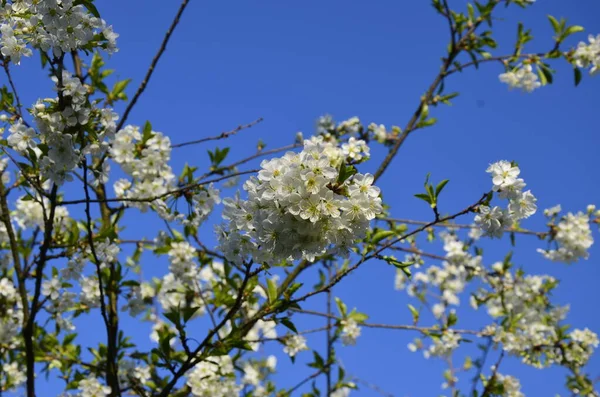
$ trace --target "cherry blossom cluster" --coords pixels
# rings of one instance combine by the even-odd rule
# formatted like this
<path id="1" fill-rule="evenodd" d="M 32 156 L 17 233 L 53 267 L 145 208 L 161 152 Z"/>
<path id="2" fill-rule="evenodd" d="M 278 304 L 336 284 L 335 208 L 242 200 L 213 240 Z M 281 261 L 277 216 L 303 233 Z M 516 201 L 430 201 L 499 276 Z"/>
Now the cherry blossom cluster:
<path id="1" fill-rule="evenodd" d="M 492 266 L 493 272 L 487 274 L 483 281 L 491 288 L 483 288 L 473 295 L 472 304 L 475 308 L 483 304 L 492 318 L 508 319 L 488 326 L 484 332 L 489 335 L 493 335 L 494 341 L 502 344 L 504 350 L 522 358 L 523 362 L 539 368 L 566 361 L 577 366 L 584 366 L 598 343 L 597 335 L 589 330 L 573 330 L 566 340 L 563 334 L 561 322 L 566 316 L 569 307 L 554 306 L 550 303 L 549 296 L 557 285 L 557 280 L 550 276 L 524 275 L 522 271 L 511 273 L 506 264 L 499 262 Z"/>
<path id="2" fill-rule="evenodd" d="M 233 363 L 230 356 L 216 356 L 210 358 L 210 360 L 201 361 L 188 373 L 186 383 L 191 388 L 191 392 L 194 396 L 201 397 L 224 397 L 237 396 L 243 387 L 236 382 Z"/>
<path id="3" fill-rule="evenodd" d="M 594 214 L 594 207 L 590 205 L 590 210 L 585 213 L 580 211 L 577 214 L 569 213 L 562 217 L 557 224 L 552 227 L 550 237 L 552 242 L 556 244 L 556 249 L 537 249 L 548 259 L 568 263 L 573 263 L 580 259 L 587 259 L 589 255 L 588 252 L 594 241 L 590 227 L 590 219 Z M 555 211 L 548 211 L 548 215 L 553 219 L 560 210 L 558 207 Z M 596 217 L 600 217 L 597 213 Z"/>
<path id="4" fill-rule="evenodd" d="M 573 363 L 578 366 L 582 366 L 586 364 L 592 355 L 594 351 L 600 344 L 597 334 L 587 328 L 583 329 L 575 329 L 568 334 L 571 342 L 565 350 L 565 358 L 568 362 Z"/>
<path id="5" fill-rule="evenodd" d="M 23 317 L 21 302 L 18 298 L 17 290 L 11 279 L 4 277 L 0 279 L 0 303 L 3 308 L 2 312 L 0 315 L 0 345 L 6 346 L 9 348 L 13 348 L 17 346 L 19 342 L 20 328 L 22 323 Z"/>
<path id="6" fill-rule="evenodd" d="M 485 279 L 491 289 L 482 289 L 473 295 L 472 305 L 478 307 L 480 303 L 484 303 L 488 313 L 492 318 L 501 318 L 506 317 L 514 319 L 502 326 L 496 324 L 489 326 L 486 332 L 494 335 L 494 340 L 503 344 L 503 349 L 513 354 L 523 356 L 523 361 L 537 367 L 543 367 L 558 359 L 551 350 L 545 357 L 541 354 L 544 345 L 549 351 L 558 340 L 556 329 L 559 322 L 565 318 L 567 308 L 550 306 L 548 295 L 555 287 L 557 283 L 555 279 L 549 276 L 540 276 L 524 275 L 520 272 L 513 274 L 500 262 L 491 266 L 494 271 Z M 539 345 L 539 350 L 535 349 Z"/>
<path id="7" fill-rule="evenodd" d="M 394 134 L 389 132 L 383 124 L 370 123 L 365 129 L 358 117 L 352 117 L 349 119 L 336 124 L 332 117 L 330 115 L 326 115 L 319 118 L 317 122 L 317 133 L 325 138 L 338 137 L 345 135 L 357 136 L 362 139 L 372 139 L 383 144 L 387 142 L 392 138 Z M 397 127 L 392 127 L 392 132 L 399 133 L 400 129 Z"/>
<path id="8" fill-rule="evenodd" d="M 533 68 L 531 64 L 527 64 L 523 65 L 519 65 L 514 69 L 499 75 L 499 80 L 503 83 L 508 84 L 510 89 L 520 89 L 525 92 L 530 93 L 541 86 L 541 83 L 538 79 L 537 74 L 533 72 Z"/>
<path id="9" fill-rule="evenodd" d="M 506 375 L 501 374 L 497 372 L 495 367 L 490 368 L 495 374 L 492 379 L 488 379 L 485 383 L 486 386 L 488 382 L 493 382 L 497 385 L 502 385 L 502 389 L 503 393 L 502 396 L 507 397 L 526 397 L 521 391 L 521 385 L 518 379 L 512 376 Z"/>
<path id="10" fill-rule="evenodd" d="M 157 203 L 156 206 L 166 207 L 165 202 L 160 200 L 151 200 L 172 190 L 175 177 L 169 164 L 171 149 L 170 139 L 159 132 L 152 131 L 143 136 L 138 127 L 129 125 L 116 133 L 110 152 L 112 158 L 133 180 L 121 179 L 114 183 L 115 194 L 120 198 L 139 199 L 148 199 L 148 201 L 134 202 L 127 202 L 132 206 L 137 207 L 144 211 L 149 208 L 150 202 Z"/>
<path id="11" fill-rule="evenodd" d="M 261 382 L 270 374 L 274 373 L 276 368 L 277 360 L 275 356 L 271 355 L 264 360 L 260 361 L 254 360 L 245 362 L 242 367 L 244 374 L 241 380 L 243 384 L 254 388 L 252 395 L 258 397 L 266 397 L 272 394 L 272 390 L 273 386 L 267 383 Z"/>
<path id="12" fill-rule="evenodd" d="M 219 191 L 212 186 L 202 186 L 184 191 L 186 199 L 190 205 L 190 212 L 186 214 L 170 210 L 166 202 L 170 195 L 177 190 L 176 179 L 169 164 L 172 149 L 170 139 L 161 133 L 147 129 L 142 133 L 137 126 L 127 126 L 115 134 L 110 151 L 112 159 L 133 179 L 121 179 L 115 182 L 114 187 L 116 195 L 121 198 L 132 199 L 126 203 L 145 212 L 148 208 L 154 209 L 163 218 L 170 221 L 178 221 L 185 225 L 199 226 L 211 212 L 214 206 L 220 202 Z"/>
<path id="13" fill-rule="evenodd" d="M 2 34 L 0 40 L 0 50 L 3 56 L 9 58 L 14 64 L 19 64 L 22 56 L 32 56 L 32 51 L 28 46 L 38 49 L 44 52 L 51 50 L 53 55 L 57 57 L 77 49 L 104 48 L 108 53 L 116 51 L 116 40 L 118 36 L 106 22 L 100 18 L 94 16 L 81 4 L 72 0 L 54 0 L 46 1 L 24 0 L 15 0 L 11 2 L 4 2 L 0 7 L 0 30 Z"/>
<path id="14" fill-rule="evenodd" d="M 80 380 L 78 384 L 78 388 L 80 391 L 79 395 L 82 397 L 108 396 L 111 392 L 111 388 L 108 386 L 102 384 L 97 378 L 93 377 L 88 377 Z"/>
<path id="15" fill-rule="evenodd" d="M 460 303 L 459 294 L 463 292 L 469 279 L 473 276 L 480 274 L 483 270 L 481 262 L 482 256 L 473 256 L 467 251 L 464 243 L 453 233 L 441 232 L 440 237 L 444 240 L 445 260 L 441 266 L 430 265 L 425 272 L 415 272 L 410 281 L 402 271 L 398 270 L 396 276 L 396 289 L 407 289 L 408 296 L 419 296 L 425 294 L 430 287 L 438 288 L 440 300 L 431 307 L 433 315 L 438 319 L 443 317 L 448 307 L 453 306 L 457 307 Z"/>
<path id="16" fill-rule="evenodd" d="M 600 72 L 600 35 L 594 36 L 590 35 L 588 39 L 590 44 L 580 42 L 575 50 L 574 56 L 576 65 L 582 68 L 590 68 L 589 74 L 594 75 Z"/>
<path id="17" fill-rule="evenodd" d="M 490 165 L 486 171 L 492 175 L 493 189 L 501 199 L 507 199 L 509 203 L 506 209 L 497 206 L 491 207 L 485 205 L 479 206 L 479 213 L 475 218 L 475 224 L 481 228 L 487 236 L 500 238 L 506 229 L 511 227 L 518 220 L 530 217 L 537 211 L 537 200 L 530 190 L 523 192 L 522 190 L 526 185 L 523 179 L 519 178 L 520 170 L 517 166 L 510 162 L 503 160 Z"/>
<path id="18" fill-rule="evenodd" d="M 331 253 L 346 254 L 353 241 L 364 236 L 371 220 L 382 211 L 379 188 L 373 186 L 373 175 L 356 173 L 350 176 L 346 162 L 357 161 L 365 155 L 364 151 L 357 151 L 356 147 L 365 148 L 364 142 L 353 141 L 343 145 L 341 149 L 332 142 L 325 141 L 321 136 L 304 141 L 304 150 L 300 153 L 287 152 L 283 157 L 263 161 L 257 177 L 253 177 L 243 185 L 248 194 L 248 200 L 237 198 L 224 200 L 225 209 L 222 217 L 229 222 L 226 226 L 217 229 L 221 248 L 228 260 L 239 264 L 250 258 L 259 263 L 271 263 L 302 258 L 312 260 L 329 249 Z"/>
<path id="19" fill-rule="evenodd" d="M 218 282 L 224 275 L 223 264 L 216 261 L 201 267 L 196 263 L 197 255 L 196 250 L 187 241 L 172 241 L 169 245 L 169 273 L 163 276 L 161 280 L 157 280 L 153 283 L 142 283 L 139 290 L 135 290 L 134 294 L 137 300 L 137 305 L 141 308 L 145 307 L 144 302 L 156 299 L 165 312 L 191 307 L 198 308 L 194 316 L 204 315 L 205 309 L 205 302 L 212 297 L 211 288 L 212 283 Z M 135 310 L 132 314 L 136 314 L 140 310 Z"/>
<path id="20" fill-rule="evenodd" d="M 90 106 L 87 100 L 87 91 L 78 78 L 73 76 L 67 71 L 63 71 L 60 79 L 53 77 L 60 98 L 39 100 L 33 107 L 32 112 L 38 131 L 30 127 L 20 120 L 9 127 L 10 135 L 7 140 L 9 145 L 16 151 L 25 156 L 33 156 L 33 160 L 39 161 L 40 170 L 43 177 L 51 180 L 58 185 L 73 179 L 71 173 L 79 164 L 84 143 L 80 143 L 77 150 L 76 139 L 71 127 L 88 124 L 90 114 Z"/>
<path id="21" fill-rule="evenodd" d="M 40 198 L 38 193 L 34 197 L 28 196 L 23 196 L 16 200 L 15 209 L 12 213 L 13 219 L 22 230 L 39 228 L 43 231 L 45 229 L 44 214 L 44 208 L 48 208 L 50 203 L 47 197 Z M 62 205 L 55 208 L 54 225 L 55 230 L 66 230 L 70 225 L 70 220 L 68 209 Z"/>
<path id="22" fill-rule="evenodd" d="M 445 357 L 451 354 L 460 345 L 461 336 L 455 332 L 451 330 L 446 330 L 438 337 L 432 338 L 432 343 L 429 348 L 424 350 L 423 354 L 425 358 L 436 357 Z M 414 350 L 419 346 L 422 346 L 420 340 L 417 339 L 415 344 L 409 345 L 409 349 Z"/>

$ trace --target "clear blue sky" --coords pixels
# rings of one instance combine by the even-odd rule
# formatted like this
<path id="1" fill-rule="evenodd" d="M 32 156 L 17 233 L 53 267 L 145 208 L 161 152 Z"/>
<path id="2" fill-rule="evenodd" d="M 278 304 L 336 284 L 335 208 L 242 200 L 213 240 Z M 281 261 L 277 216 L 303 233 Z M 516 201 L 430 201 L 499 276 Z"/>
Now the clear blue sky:
<path id="1" fill-rule="evenodd" d="M 326 1 L 192 1 L 143 97 L 128 120 L 141 126 L 146 120 L 178 142 L 214 135 L 264 116 L 264 123 L 229 140 L 232 160 L 253 153 L 259 137 L 271 148 L 290 143 L 298 130 L 310 136 L 317 116 L 330 112 L 338 121 L 356 115 L 364 122 L 404 126 L 437 72 L 447 43 L 447 25 L 426 0 Z M 600 78 L 585 77 L 580 87 L 574 89 L 571 68 L 560 63 L 554 84 L 529 95 L 510 91 L 498 81 L 500 64 L 488 64 L 478 71 L 472 70 L 449 79 L 447 89 L 461 92 L 453 107 L 433 110 L 439 124 L 411 136 L 380 183 L 394 216 L 426 220 L 432 215 L 412 194 L 420 192 L 427 171 L 435 180 L 450 179 L 442 201 L 442 211 L 453 212 L 473 203 L 491 185 L 485 170 L 488 163 L 501 159 L 518 160 L 529 189 L 538 197 L 540 209 L 561 203 L 566 211 L 582 211 L 589 202 L 600 205 L 598 121 Z M 364 329 L 358 345 L 338 350 L 347 372 L 368 381 L 397 396 L 439 396 L 443 364 L 407 350 L 406 345 L 417 335 L 405 332 Z M 117 2 L 97 1 L 102 16 L 119 34 L 119 52 L 108 62 L 118 78 L 134 78 L 129 93 L 138 85 L 178 7 L 179 1 L 131 0 Z M 518 238 L 515 263 L 532 273 L 550 273 L 563 281 L 555 297 L 558 303 L 571 303 L 570 324 L 600 332 L 598 279 L 600 275 L 600 248 L 593 246 L 590 259 L 571 266 L 548 262 L 534 251 L 542 245 L 533 238 Z M 528 48 L 536 52 L 550 48 L 552 33 L 545 14 L 568 17 L 569 22 L 587 27 L 570 45 L 600 31 L 600 3 L 596 0 L 539 0 L 525 12 L 515 7 L 501 12 L 504 19 L 496 22 L 497 38 L 505 50 L 516 37 L 516 23 L 523 20 L 537 38 Z M 368 263 L 333 291 L 349 305 L 369 314 L 374 323 L 410 323 L 407 294 L 393 290 L 394 270 L 383 263 Z M 526 396 L 547 396 L 563 392 L 564 370 L 533 370 L 510 360 L 501 372 L 520 376 Z M 40 93 L 36 88 L 42 77 L 26 79 L 25 74 L 39 65 L 36 60 L 25 60 L 16 75 L 26 103 L 32 103 Z M 179 149 L 172 164 L 177 171 L 187 161 L 205 167 L 208 146 Z M 310 372 L 300 364 L 292 368 L 282 356 L 278 385 L 290 387 Z M 508 240 L 486 249 L 486 265 L 501 259 L 509 248 Z M 545 224 L 541 212 L 523 226 L 541 230 Z M 589 362 L 592 375 L 600 375 L 600 355 Z M 131 226 L 128 233 L 140 235 L 147 232 L 143 222 Z M 376 392 L 363 388 L 354 395 L 377 396 Z M 459 326 L 473 324 L 475 317 L 460 318 Z M 210 224 L 204 230 L 206 241 L 213 241 Z M 308 340 L 311 346 L 323 345 L 323 338 Z M 453 7 L 464 7 L 466 1 L 450 0 Z M 309 328 L 316 323 L 312 321 L 300 328 Z"/>

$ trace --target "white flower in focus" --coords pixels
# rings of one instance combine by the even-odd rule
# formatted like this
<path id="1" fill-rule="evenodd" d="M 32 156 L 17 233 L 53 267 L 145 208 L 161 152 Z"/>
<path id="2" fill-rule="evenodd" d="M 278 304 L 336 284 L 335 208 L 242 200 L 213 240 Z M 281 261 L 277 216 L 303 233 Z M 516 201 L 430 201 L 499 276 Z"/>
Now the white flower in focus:
<path id="1" fill-rule="evenodd" d="M 600 73 L 600 35 L 595 37 L 591 35 L 588 38 L 589 44 L 582 42 L 579 43 L 575 51 L 574 56 L 575 62 L 578 67 L 585 68 L 590 68 L 590 74 L 593 75 Z"/>
<path id="2" fill-rule="evenodd" d="M 344 156 L 351 159 L 355 161 L 360 161 L 364 158 L 368 158 L 370 150 L 369 148 L 363 140 L 358 140 L 351 136 L 347 143 L 342 145 L 342 152 Z"/>
<path id="3" fill-rule="evenodd" d="M 308 350 L 307 343 L 306 345 L 306 340 L 303 336 L 299 335 L 290 335 L 285 340 L 285 346 L 283 351 L 291 357 L 295 357 L 300 351 L 304 350 Z"/>
<path id="4" fill-rule="evenodd" d="M 12 28 L 8 25 L 4 24 L 0 26 L 0 30 L 2 34 L 0 38 L 0 51 L 4 57 L 10 57 L 10 61 L 18 66 L 20 64 L 21 56 L 25 56 L 28 57 L 32 55 L 32 50 L 27 47 L 25 42 L 21 39 L 15 36 L 14 36 Z"/>
<path id="5" fill-rule="evenodd" d="M 27 153 L 27 149 L 31 148 L 32 149 L 37 146 L 34 140 L 36 133 L 34 129 L 30 128 L 25 125 L 19 120 L 16 124 L 14 124 L 9 128 L 10 134 L 7 140 L 9 145 L 16 151 L 22 154 Z"/>
<path id="6" fill-rule="evenodd" d="M 110 395 L 112 389 L 108 386 L 102 385 L 99 380 L 93 377 L 87 377 L 79 381 L 78 388 L 81 392 L 81 397 L 102 397 Z"/>
<path id="7" fill-rule="evenodd" d="M 588 213 L 578 212 L 577 214 L 569 213 L 561 219 L 556 226 L 553 238 L 558 245 L 558 249 L 543 250 L 538 248 L 538 252 L 542 253 L 547 259 L 568 263 L 573 263 L 580 259 L 587 259 L 589 255 L 588 250 L 594 243 L 590 227 L 590 219 Z"/>
<path id="8" fill-rule="evenodd" d="M 511 220 L 507 211 L 504 210 L 497 206 L 491 208 L 487 206 L 481 206 L 479 209 L 479 214 L 475 216 L 475 224 L 481 228 L 486 236 L 495 237 L 502 237 L 505 228 L 510 225 Z"/>
<path id="9" fill-rule="evenodd" d="M 355 320 L 351 319 L 345 319 L 347 320 L 342 320 L 340 324 L 342 329 L 342 333 L 341 335 L 343 345 L 355 345 L 357 338 L 361 335 L 361 330 L 358 324 Z"/>
<path id="10" fill-rule="evenodd" d="M 53 300 L 58 299 L 61 287 L 61 282 L 57 277 L 53 277 L 53 278 L 49 280 L 45 280 L 42 284 L 42 293 L 44 296 L 48 296 Z"/>
<path id="11" fill-rule="evenodd" d="M 530 191 L 526 191 L 516 198 L 511 200 L 508 207 L 512 217 L 516 219 L 522 219 L 527 218 L 534 214 L 537 210 L 537 206 L 536 204 L 537 200 Z"/>
<path id="12" fill-rule="evenodd" d="M 491 174 L 492 178 L 493 186 L 494 191 L 496 191 L 509 187 L 515 183 L 520 173 L 520 169 L 509 162 L 504 160 L 502 160 L 492 164 L 487 168 L 486 172 Z"/>
<path id="13" fill-rule="evenodd" d="M 530 93 L 541 86 L 541 82 L 538 81 L 538 77 L 533 71 L 533 67 L 529 64 L 521 66 L 516 69 L 499 75 L 499 78 L 501 82 L 508 84 L 511 89 L 515 88 L 523 90 L 525 92 Z"/>

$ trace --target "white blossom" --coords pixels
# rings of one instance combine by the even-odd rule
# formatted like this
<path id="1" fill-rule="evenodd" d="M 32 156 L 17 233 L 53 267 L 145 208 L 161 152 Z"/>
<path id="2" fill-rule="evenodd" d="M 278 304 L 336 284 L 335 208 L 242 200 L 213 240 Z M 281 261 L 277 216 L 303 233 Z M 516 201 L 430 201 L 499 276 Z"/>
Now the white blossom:
<path id="1" fill-rule="evenodd" d="M 555 229 L 553 239 L 557 245 L 557 249 L 547 249 L 549 250 L 537 249 L 541 253 L 548 259 L 568 263 L 573 263 L 580 259 L 587 259 L 589 255 L 588 251 L 594 242 L 589 224 L 590 220 L 588 213 L 578 212 L 577 214 L 569 213 L 560 220 Z"/>
<path id="2" fill-rule="evenodd" d="M 229 224 L 217 228 L 220 248 L 229 260 L 239 264 L 251 257 L 254 261 L 271 263 L 302 258 L 311 260 L 326 252 L 345 254 L 353 240 L 365 235 L 370 220 L 382 211 L 379 188 L 372 186 L 373 178 L 370 174 L 349 176 L 342 182 L 338 182 L 340 167 L 346 157 L 338 147 L 320 137 L 304 141 L 304 150 L 299 154 L 288 152 L 283 157 L 263 161 L 257 177 L 252 177 L 243 185 L 248 194 L 248 200 L 242 200 L 238 197 L 225 199 L 223 217 Z"/>
<path id="3" fill-rule="evenodd" d="M 295 357 L 300 351 L 304 350 L 308 350 L 307 343 L 306 345 L 306 340 L 303 336 L 299 335 L 289 335 L 285 340 L 285 346 L 283 351 L 291 357 Z"/>
<path id="4" fill-rule="evenodd" d="M 342 330 L 341 338 L 344 345 L 355 345 L 357 340 L 361 333 L 361 330 L 358 324 L 355 320 L 349 318 L 341 321 L 340 325 Z"/>
<path id="5" fill-rule="evenodd" d="M 511 89 L 517 88 L 529 93 L 540 87 L 541 87 L 541 82 L 538 81 L 538 76 L 533 72 L 533 68 L 530 64 L 526 64 L 518 67 L 515 69 L 499 75 L 499 78 L 501 82 L 508 84 Z"/>
<path id="6" fill-rule="evenodd" d="M 595 36 L 591 35 L 588 38 L 589 44 L 582 42 L 579 43 L 575 51 L 574 56 L 575 62 L 578 67 L 585 68 L 590 68 L 589 74 L 594 75 L 600 72 L 600 35 Z"/>

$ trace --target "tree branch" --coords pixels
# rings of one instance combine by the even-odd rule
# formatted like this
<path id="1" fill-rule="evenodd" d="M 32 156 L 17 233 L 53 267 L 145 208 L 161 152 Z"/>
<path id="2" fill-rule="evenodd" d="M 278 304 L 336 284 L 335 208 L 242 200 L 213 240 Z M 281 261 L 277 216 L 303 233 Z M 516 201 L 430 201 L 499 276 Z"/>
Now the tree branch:
<path id="1" fill-rule="evenodd" d="M 175 17 L 162 42 L 147 71 L 145 76 L 138 89 L 131 101 L 128 105 L 116 129 L 118 131 L 122 128 L 128 117 L 131 111 L 144 91 L 160 59 L 166 48 L 170 38 L 178 24 L 182 15 L 190 0 L 183 0 Z"/>

